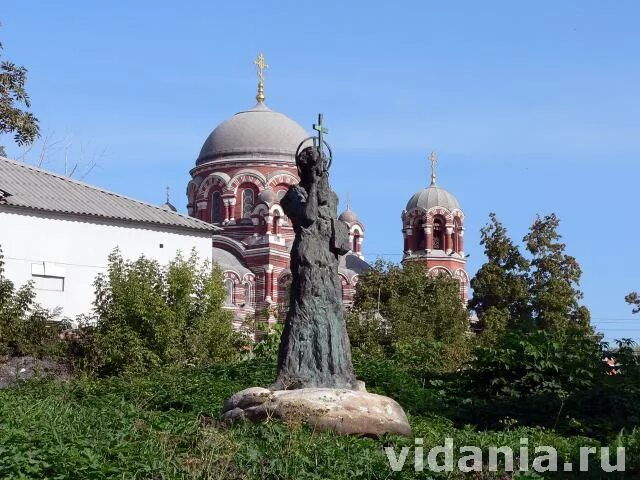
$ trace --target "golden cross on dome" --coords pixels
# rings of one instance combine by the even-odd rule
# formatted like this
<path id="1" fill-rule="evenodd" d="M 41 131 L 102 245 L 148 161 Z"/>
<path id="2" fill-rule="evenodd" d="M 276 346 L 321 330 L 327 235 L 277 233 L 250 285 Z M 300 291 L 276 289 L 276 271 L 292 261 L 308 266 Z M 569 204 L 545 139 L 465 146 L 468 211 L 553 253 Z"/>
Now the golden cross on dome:
<path id="1" fill-rule="evenodd" d="M 269 65 L 265 62 L 265 58 L 263 53 L 259 53 L 258 58 L 254 62 L 257 68 L 257 72 L 259 80 L 258 87 L 258 93 L 255 99 L 259 102 L 264 102 L 265 98 L 264 93 L 264 70 L 269 69 Z"/>
<path id="2" fill-rule="evenodd" d="M 435 151 L 432 151 L 429 158 L 431 163 L 431 184 L 435 186 L 436 180 L 436 171 L 437 159 Z"/>

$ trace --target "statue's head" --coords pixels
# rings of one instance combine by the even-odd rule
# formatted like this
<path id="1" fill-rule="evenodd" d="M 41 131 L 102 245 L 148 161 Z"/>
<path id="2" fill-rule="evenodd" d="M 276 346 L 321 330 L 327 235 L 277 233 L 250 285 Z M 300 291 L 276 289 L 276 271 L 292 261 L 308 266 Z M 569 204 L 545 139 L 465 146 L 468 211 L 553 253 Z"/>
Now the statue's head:
<path id="1" fill-rule="evenodd" d="M 324 161 L 320 154 L 315 146 L 309 146 L 301 151 L 296 158 L 296 162 L 300 176 L 302 182 L 307 183 L 312 181 L 313 177 L 321 175 L 324 168 Z"/>

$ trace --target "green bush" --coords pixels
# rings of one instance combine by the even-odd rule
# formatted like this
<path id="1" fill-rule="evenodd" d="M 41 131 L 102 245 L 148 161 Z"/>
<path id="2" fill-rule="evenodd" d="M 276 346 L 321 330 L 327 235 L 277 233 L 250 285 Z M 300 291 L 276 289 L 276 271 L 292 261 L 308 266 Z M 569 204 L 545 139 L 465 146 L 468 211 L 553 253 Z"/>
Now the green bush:
<path id="1" fill-rule="evenodd" d="M 59 338 L 60 333 L 67 324 L 55 321 L 56 314 L 39 306 L 35 301 L 36 295 L 32 283 L 30 282 L 19 288 L 4 276 L 4 261 L 2 251 L 0 248 L 0 356 L 23 356 L 30 355 L 38 357 L 59 357 L 65 354 L 65 345 Z"/>
<path id="2" fill-rule="evenodd" d="M 542 426 L 566 433 L 586 435 L 603 441 L 609 440 L 623 428 L 640 424 L 640 385 L 633 366 L 629 365 L 626 375 L 607 376 L 603 360 L 603 345 L 599 343 L 597 336 L 587 334 L 579 328 L 571 335 L 560 335 L 556 332 L 538 330 L 527 334 L 520 332 L 507 332 L 495 345 L 479 347 L 475 351 L 475 358 L 463 375 L 465 388 L 459 392 L 460 401 L 452 415 L 459 423 L 470 423 L 485 428 L 498 428 L 500 421 L 507 417 L 514 419 L 521 425 Z"/>
<path id="3" fill-rule="evenodd" d="M 125 261 L 117 250 L 110 255 L 107 272 L 95 280 L 95 316 L 83 326 L 83 349 L 86 356 L 85 366 L 102 375 L 111 375 L 130 370 L 139 371 L 162 365 L 187 364 L 201 365 L 230 360 L 237 356 L 239 337 L 232 328 L 231 313 L 222 308 L 225 295 L 221 270 L 199 262 L 194 252 L 187 260 L 179 255 L 164 268 L 155 261 L 142 256 L 134 261 Z"/>
<path id="4" fill-rule="evenodd" d="M 467 373 L 470 385 L 474 393 L 481 397 L 505 397 L 518 398 L 523 396 L 549 393 L 561 397 L 590 388 L 604 378 L 605 371 L 602 360 L 602 351 L 597 337 L 578 333 L 568 338 L 560 338 L 553 332 L 540 330 L 531 333 L 513 332 L 506 332 L 494 346 L 480 347 L 474 351 L 475 356 Z"/>

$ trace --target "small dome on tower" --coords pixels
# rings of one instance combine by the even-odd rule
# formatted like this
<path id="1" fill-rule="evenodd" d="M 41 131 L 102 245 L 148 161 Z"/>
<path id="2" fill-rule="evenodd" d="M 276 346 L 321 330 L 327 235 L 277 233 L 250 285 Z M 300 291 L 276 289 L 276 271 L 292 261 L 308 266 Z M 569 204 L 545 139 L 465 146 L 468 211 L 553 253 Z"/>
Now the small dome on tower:
<path id="1" fill-rule="evenodd" d="M 346 223 L 350 226 L 356 223 L 360 223 L 359 219 L 356 213 L 351 209 L 350 204 L 350 197 L 348 193 L 347 198 L 347 205 L 346 210 L 339 215 L 338 219 Z"/>
<path id="2" fill-rule="evenodd" d="M 413 195 L 407 204 L 406 209 L 408 211 L 417 208 L 421 208 L 425 210 L 435 207 L 442 207 L 450 211 L 461 208 L 455 196 L 446 190 L 436 185 L 436 168 L 437 160 L 435 152 L 431 152 L 429 159 L 431 163 L 431 183 L 428 187 L 417 192 Z"/>
<path id="3" fill-rule="evenodd" d="M 456 209 L 460 209 L 460 205 L 455 196 L 446 190 L 434 184 L 433 184 L 428 187 L 415 193 L 408 202 L 406 208 L 407 211 L 417 208 L 422 208 L 426 210 L 435 207 L 442 207 L 451 211 Z"/>
<path id="4" fill-rule="evenodd" d="M 338 219 L 346 223 L 351 224 L 359 222 L 359 219 L 356 213 L 354 212 L 349 208 L 346 209 L 348 210 L 346 210 L 339 215 Z"/>

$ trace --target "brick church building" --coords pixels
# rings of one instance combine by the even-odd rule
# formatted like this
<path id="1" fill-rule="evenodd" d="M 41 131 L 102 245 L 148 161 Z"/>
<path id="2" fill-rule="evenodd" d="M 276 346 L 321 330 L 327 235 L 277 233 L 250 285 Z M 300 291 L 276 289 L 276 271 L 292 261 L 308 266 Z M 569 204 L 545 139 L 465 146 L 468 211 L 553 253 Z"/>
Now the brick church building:
<path id="1" fill-rule="evenodd" d="M 237 325 L 247 316 L 268 310 L 270 321 L 275 321 L 279 307 L 287 305 L 290 280 L 289 256 L 295 233 L 279 202 L 289 187 L 299 181 L 295 158 L 296 148 L 311 135 L 300 125 L 285 115 L 269 108 L 264 101 L 263 69 L 267 67 L 261 54 L 256 61 L 259 76 L 257 103 L 252 107 L 237 113 L 217 126 L 204 142 L 187 186 L 188 215 L 220 227 L 222 231 L 214 236 L 212 257 L 223 269 L 227 291 L 227 307 L 235 312 Z M 404 242 L 404 261 L 424 261 L 431 271 L 449 274 L 460 280 L 462 296 L 466 302 L 468 278 L 464 269 L 465 261 L 462 244 L 464 216 L 455 197 L 435 184 L 435 174 L 431 186 L 414 194 L 402 215 Z M 340 259 L 339 271 L 344 304 L 351 305 L 359 275 L 370 269 L 361 252 L 366 229 L 349 206 L 339 217 L 349 228 L 352 251 Z"/>
<path id="2" fill-rule="evenodd" d="M 272 322 L 279 306 L 288 303 L 288 291 L 291 278 L 289 267 L 289 253 L 295 234 L 279 203 L 289 186 L 299 181 L 295 158 L 295 152 L 300 143 L 310 136 L 304 128 L 285 115 L 266 106 L 262 78 L 263 56 L 257 62 L 260 81 L 255 106 L 239 112 L 216 127 L 204 142 L 194 168 L 190 171 L 191 179 L 187 186 L 188 210 L 189 215 L 221 227 L 223 232 L 213 237 L 213 260 L 223 268 L 227 293 L 227 307 L 236 313 L 236 324 L 246 316 L 268 309 Z M 362 251 L 365 229 L 355 213 L 348 207 L 339 217 L 349 228 L 352 251 L 340 259 L 339 273 L 345 305 L 351 304 L 359 275 L 369 268 L 363 257 Z"/>

